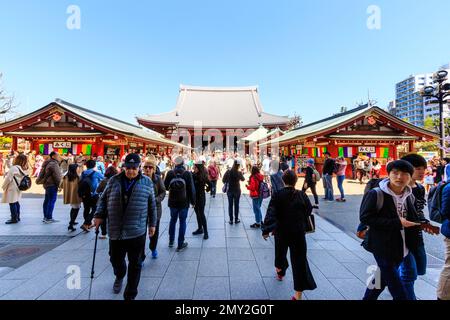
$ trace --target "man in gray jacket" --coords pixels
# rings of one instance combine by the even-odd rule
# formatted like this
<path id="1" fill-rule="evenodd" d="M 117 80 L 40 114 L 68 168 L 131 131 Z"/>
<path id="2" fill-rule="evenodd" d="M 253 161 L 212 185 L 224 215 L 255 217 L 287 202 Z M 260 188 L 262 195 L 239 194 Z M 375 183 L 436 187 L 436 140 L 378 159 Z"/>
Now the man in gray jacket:
<path id="1" fill-rule="evenodd" d="M 125 171 L 111 178 L 108 183 L 100 199 L 95 216 L 95 224 L 97 229 L 103 222 L 108 217 L 108 231 L 110 238 L 110 258 L 116 278 L 113 288 L 115 294 L 121 293 L 123 280 L 127 272 L 125 257 L 128 254 L 128 272 L 127 285 L 124 291 L 124 300 L 134 300 L 137 295 L 145 247 L 147 227 L 150 236 L 154 235 L 157 216 L 153 182 L 139 171 L 141 158 L 136 154 L 128 154 L 124 163 Z"/>

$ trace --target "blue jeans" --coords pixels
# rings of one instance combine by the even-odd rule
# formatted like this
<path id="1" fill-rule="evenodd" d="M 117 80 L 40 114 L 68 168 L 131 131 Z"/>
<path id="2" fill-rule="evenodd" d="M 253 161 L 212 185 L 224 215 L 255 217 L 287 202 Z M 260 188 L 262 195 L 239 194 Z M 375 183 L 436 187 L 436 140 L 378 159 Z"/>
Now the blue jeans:
<path id="1" fill-rule="evenodd" d="M 404 258 L 399 268 L 400 277 L 402 281 L 406 291 L 409 300 L 417 300 L 415 295 L 414 288 L 414 283 L 417 279 L 417 275 L 424 275 L 426 272 L 427 259 L 425 249 L 423 245 L 414 250 L 410 250 L 409 254 Z"/>
<path id="2" fill-rule="evenodd" d="M 171 216 L 169 228 L 169 240 L 171 243 L 174 242 L 175 236 L 175 230 L 177 221 L 179 218 L 180 222 L 178 240 L 178 247 L 181 247 L 184 242 L 185 238 L 186 226 L 186 221 L 188 213 L 189 208 L 170 208 L 170 212 Z"/>
<path id="3" fill-rule="evenodd" d="M 364 296 L 362 300 L 377 300 L 379 296 L 384 290 L 387 286 L 394 300 L 408 300 L 408 297 L 406 291 L 400 278 L 399 269 L 398 271 L 399 265 L 391 261 L 385 259 L 381 257 L 374 255 L 374 257 L 380 270 L 379 282 L 377 283 L 377 278 L 376 276 L 372 283 L 375 286 L 372 288 L 367 288 Z"/>
<path id="4" fill-rule="evenodd" d="M 11 216 L 11 220 L 18 220 L 20 217 L 20 206 L 19 202 L 14 202 L 16 203 L 9 203 Z"/>
<path id="5" fill-rule="evenodd" d="M 262 220 L 261 206 L 262 204 L 262 197 L 258 197 L 260 198 L 252 198 L 253 210 L 255 217 L 255 221 L 257 224 L 261 224 Z"/>
<path id="6" fill-rule="evenodd" d="M 341 199 L 345 199 L 345 196 L 343 187 L 343 183 L 345 179 L 345 175 L 341 175 L 343 176 L 337 176 L 337 181 L 339 190 L 341 195 Z"/>
<path id="7" fill-rule="evenodd" d="M 325 174 L 323 178 L 324 178 L 325 194 L 325 199 L 330 201 L 334 201 L 333 189 L 332 180 L 333 176 L 328 174 Z"/>
<path id="8" fill-rule="evenodd" d="M 56 186 L 50 186 L 46 188 L 45 189 L 45 197 L 43 205 L 43 208 L 44 218 L 48 219 L 52 219 L 53 217 L 53 212 L 54 208 L 57 198 L 58 187 Z"/>

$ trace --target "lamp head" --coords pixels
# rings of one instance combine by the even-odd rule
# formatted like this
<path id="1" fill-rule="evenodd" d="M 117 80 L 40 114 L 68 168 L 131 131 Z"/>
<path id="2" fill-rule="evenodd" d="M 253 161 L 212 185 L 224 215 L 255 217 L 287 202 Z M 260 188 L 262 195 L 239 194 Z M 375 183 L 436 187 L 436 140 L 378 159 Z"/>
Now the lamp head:
<path id="1" fill-rule="evenodd" d="M 421 90 L 421 94 L 424 96 L 428 96 L 433 95 L 433 94 L 435 90 L 435 88 L 431 86 L 427 86 L 425 87 Z"/>

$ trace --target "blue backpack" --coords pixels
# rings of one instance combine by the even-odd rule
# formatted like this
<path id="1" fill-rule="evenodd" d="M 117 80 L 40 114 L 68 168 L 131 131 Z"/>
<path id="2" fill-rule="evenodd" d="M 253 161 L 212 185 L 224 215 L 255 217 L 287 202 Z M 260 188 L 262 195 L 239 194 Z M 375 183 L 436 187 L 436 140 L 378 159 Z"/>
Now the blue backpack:
<path id="1" fill-rule="evenodd" d="M 442 202 L 442 195 L 444 187 L 449 183 L 447 182 L 441 182 L 436 186 L 431 189 L 428 196 L 428 207 L 430 219 L 435 222 L 440 223 L 442 224 L 445 219 L 446 219 L 441 210 Z"/>

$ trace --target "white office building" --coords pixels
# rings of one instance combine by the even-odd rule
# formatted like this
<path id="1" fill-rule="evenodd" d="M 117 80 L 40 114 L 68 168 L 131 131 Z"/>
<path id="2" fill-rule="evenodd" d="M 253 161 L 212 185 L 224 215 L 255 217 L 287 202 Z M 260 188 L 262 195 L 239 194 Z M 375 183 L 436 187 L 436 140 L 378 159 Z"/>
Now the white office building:
<path id="1" fill-rule="evenodd" d="M 427 98 L 423 98 L 420 94 L 420 90 L 425 87 L 433 85 L 433 73 L 428 73 L 424 74 L 412 75 L 406 79 L 396 84 L 396 98 L 395 103 L 390 104 L 389 111 L 392 114 L 415 125 L 423 127 L 425 119 L 429 117 L 435 118 L 439 117 L 439 106 L 433 99 Z M 449 70 L 449 64 L 440 68 Z M 448 108 L 444 107 L 444 111 Z"/>

